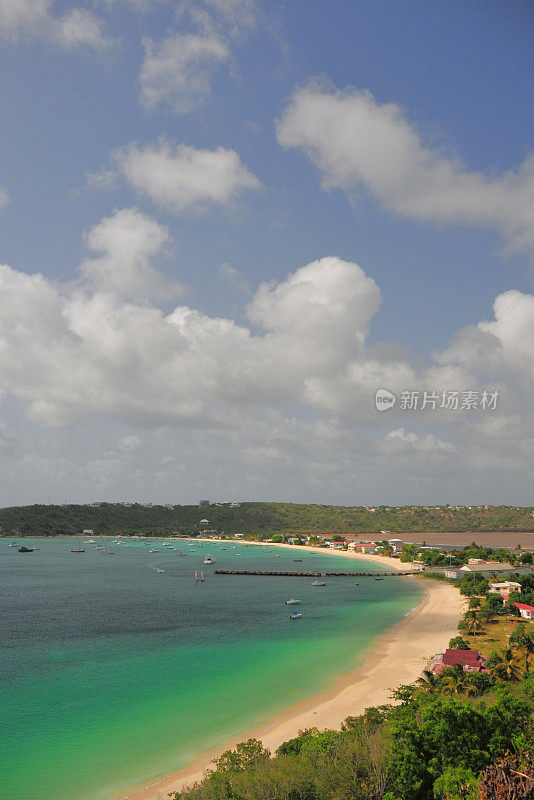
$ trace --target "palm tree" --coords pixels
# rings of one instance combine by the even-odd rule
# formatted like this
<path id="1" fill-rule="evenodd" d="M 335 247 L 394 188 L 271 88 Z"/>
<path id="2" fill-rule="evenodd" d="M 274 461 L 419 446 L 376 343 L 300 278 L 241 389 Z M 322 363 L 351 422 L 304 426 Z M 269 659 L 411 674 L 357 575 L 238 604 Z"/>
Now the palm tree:
<path id="1" fill-rule="evenodd" d="M 439 684 L 440 682 L 438 676 L 433 673 L 432 671 L 425 669 L 417 680 L 416 683 L 418 691 L 424 691 L 430 693 L 434 693 L 439 691 Z"/>
<path id="2" fill-rule="evenodd" d="M 510 648 L 509 647 L 497 654 L 491 670 L 494 675 L 503 680 L 513 682 L 521 680 L 524 677 L 525 671 L 521 664 L 519 655 Z"/>
<path id="3" fill-rule="evenodd" d="M 461 664 L 457 664 L 445 673 L 444 672 L 442 678 L 443 692 L 450 695 L 457 694 L 464 694 L 471 695 L 476 693 L 477 689 L 470 681 Z"/>
<path id="4" fill-rule="evenodd" d="M 530 668 L 530 659 L 534 651 L 534 639 L 531 634 L 527 634 L 516 644 L 512 646 L 524 655 L 525 659 L 525 672 L 528 673 Z"/>
<path id="5" fill-rule="evenodd" d="M 469 633 L 471 633 L 476 637 L 477 633 L 480 633 L 483 629 L 480 621 L 478 612 L 474 609 L 470 609 L 464 615 Z"/>

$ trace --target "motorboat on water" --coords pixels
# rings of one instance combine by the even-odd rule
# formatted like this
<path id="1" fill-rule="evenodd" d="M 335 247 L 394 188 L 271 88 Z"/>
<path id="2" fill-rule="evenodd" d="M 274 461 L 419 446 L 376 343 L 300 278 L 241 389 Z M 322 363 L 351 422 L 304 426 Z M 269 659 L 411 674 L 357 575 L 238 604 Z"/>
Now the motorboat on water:
<path id="1" fill-rule="evenodd" d="M 16 547 L 18 546 L 18 542 L 13 542 L 9 544 L 9 547 Z"/>
<path id="2" fill-rule="evenodd" d="M 18 548 L 18 552 L 22 553 L 26 553 L 33 552 L 34 550 L 34 548 L 28 548 L 25 546 L 21 546 Z"/>
<path id="3" fill-rule="evenodd" d="M 301 600 L 293 598 L 291 598 L 287 600 L 285 602 L 286 605 L 297 605 L 301 603 Z"/>
<path id="4" fill-rule="evenodd" d="M 295 563 L 302 562 L 302 559 L 293 559 L 294 564 Z"/>
<path id="5" fill-rule="evenodd" d="M 376 582 L 377 581 L 381 581 L 385 579 L 382 577 L 375 577 Z"/>
<path id="6" fill-rule="evenodd" d="M 289 619 L 292 620 L 299 619 L 303 616 L 301 612 L 293 612 L 289 615 Z"/>
<path id="7" fill-rule="evenodd" d="M 322 581 L 316 580 L 317 581 L 313 581 L 311 585 L 314 586 L 324 586 L 326 585 L 326 581 Z"/>
<path id="8" fill-rule="evenodd" d="M 155 553 L 159 552 L 159 550 L 155 548 L 151 548 L 150 550 L 149 548 L 149 553 Z"/>
<path id="9" fill-rule="evenodd" d="M 213 556 L 209 555 L 207 555 L 204 560 L 204 564 L 210 564 L 214 563 L 215 560 Z"/>

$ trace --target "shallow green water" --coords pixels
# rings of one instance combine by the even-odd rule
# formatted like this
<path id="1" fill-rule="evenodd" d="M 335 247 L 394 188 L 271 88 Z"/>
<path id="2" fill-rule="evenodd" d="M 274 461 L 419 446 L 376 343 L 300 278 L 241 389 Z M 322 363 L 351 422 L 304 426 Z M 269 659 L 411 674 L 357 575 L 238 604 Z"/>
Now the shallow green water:
<path id="1" fill-rule="evenodd" d="M 109 800 L 118 792 L 181 767 L 203 751 L 249 729 L 271 714 L 324 689 L 335 675 L 356 666 L 363 651 L 376 636 L 416 606 L 421 594 L 412 584 L 395 577 L 378 582 L 368 578 L 328 578 L 326 587 L 313 587 L 311 578 L 213 576 L 213 567 L 202 565 L 208 551 L 216 557 L 216 566 L 275 569 L 347 569 L 349 562 L 340 556 L 299 554 L 303 563 L 293 564 L 294 554 L 279 549 L 227 544 L 176 545 L 188 555 L 181 557 L 157 544 L 160 553 L 150 554 L 147 544 L 113 545 L 114 555 L 106 557 L 87 544 L 85 554 L 71 554 L 71 540 L 40 541 L 36 552 L 22 555 L 0 538 L 1 643 L 0 678 L 2 777 L 2 800 Z M 302 620 L 291 622 L 284 600 L 293 596 L 301 599 Z M 207 581 L 195 584 L 193 573 L 203 568 Z"/>

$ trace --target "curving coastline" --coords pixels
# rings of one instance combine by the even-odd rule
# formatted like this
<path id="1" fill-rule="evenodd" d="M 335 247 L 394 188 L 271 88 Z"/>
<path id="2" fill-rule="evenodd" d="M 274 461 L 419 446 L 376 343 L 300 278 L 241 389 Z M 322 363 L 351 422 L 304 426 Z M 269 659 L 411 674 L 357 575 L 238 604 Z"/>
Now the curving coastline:
<path id="1" fill-rule="evenodd" d="M 417 581 L 425 593 L 422 602 L 371 645 L 361 666 L 337 676 L 329 688 L 273 716 L 254 728 L 245 731 L 214 749 L 204 753 L 187 766 L 150 784 L 133 788 L 129 793 L 118 796 L 116 800 L 164 800 L 169 792 L 181 790 L 182 786 L 202 779 L 205 769 L 224 751 L 251 736 L 262 740 L 265 746 L 274 751 L 282 742 L 298 734 L 300 730 L 310 727 L 337 728 L 347 716 L 360 714 L 368 707 L 390 702 L 390 690 L 400 684 L 413 682 L 419 675 L 430 655 L 443 649 L 456 631 L 457 622 L 464 609 L 464 600 L 456 588 L 448 584 L 429 581 Z M 397 559 L 338 551 L 339 555 L 381 564 L 391 569 L 401 570 Z M 321 550 L 317 548 L 279 544 L 275 546 L 301 550 Z M 403 578 L 408 581 L 418 578 Z"/>

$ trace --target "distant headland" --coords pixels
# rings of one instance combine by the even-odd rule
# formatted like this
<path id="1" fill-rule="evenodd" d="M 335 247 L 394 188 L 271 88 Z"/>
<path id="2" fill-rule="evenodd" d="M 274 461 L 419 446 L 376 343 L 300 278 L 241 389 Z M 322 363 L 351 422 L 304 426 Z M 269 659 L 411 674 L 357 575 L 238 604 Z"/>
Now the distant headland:
<path id="1" fill-rule="evenodd" d="M 534 533 L 534 507 L 500 506 L 354 506 L 319 505 L 278 502 L 239 502 L 219 503 L 203 501 L 197 505 L 160 505 L 148 503 L 100 502 L 81 504 L 13 506 L 0 509 L 0 536 L 46 536 L 79 535 L 86 528 L 103 535 L 177 536 L 215 535 L 232 537 L 236 534 L 261 540 L 280 534 L 306 537 L 338 534 L 344 537 L 395 533 L 410 534 Z"/>

